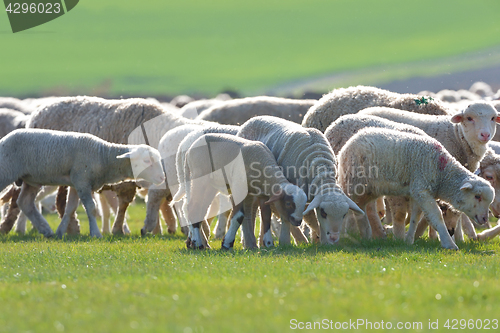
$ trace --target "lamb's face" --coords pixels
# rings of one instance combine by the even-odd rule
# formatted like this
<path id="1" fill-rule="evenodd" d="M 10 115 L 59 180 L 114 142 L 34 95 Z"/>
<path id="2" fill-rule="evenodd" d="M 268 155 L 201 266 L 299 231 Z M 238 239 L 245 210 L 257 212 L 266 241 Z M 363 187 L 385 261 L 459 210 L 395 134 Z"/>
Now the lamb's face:
<path id="1" fill-rule="evenodd" d="M 161 163 L 161 156 L 157 150 L 145 145 L 140 145 L 133 148 L 130 153 L 130 159 L 135 179 L 143 179 L 153 184 L 158 185 L 164 182 L 165 177 Z"/>
<path id="2" fill-rule="evenodd" d="M 275 202 L 275 207 L 279 212 L 281 217 L 285 219 L 293 225 L 296 226 L 300 226 L 307 201 L 307 197 L 303 190 L 297 186 L 289 184 L 284 187 L 284 194 L 281 200 Z"/>
<path id="3" fill-rule="evenodd" d="M 480 224 L 485 224 L 488 220 L 489 207 L 493 200 L 494 196 L 494 191 L 490 184 L 484 180 L 476 176 L 475 179 L 467 179 L 462 185 L 460 189 L 460 193 L 456 193 L 460 198 L 455 206 L 458 209 L 465 213 L 469 218 L 474 220 Z"/>
<path id="4" fill-rule="evenodd" d="M 489 182 L 495 191 L 495 198 L 493 202 L 490 206 L 490 209 L 496 218 L 500 217 L 500 166 L 495 164 L 496 165 L 489 165 L 481 169 L 480 176 Z"/>
<path id="5" fill-rule="evenodd" d="M 476 102 L 471 104 L 463 111 L 453 116 L 450 120 L 454 123 L 459 123 L 462 125 L 465 137 L 468 142 L 473 144 L 475 143 L 484 145 L 495 135 L 496 127 L 496 123 L 500 123 L 500 119 L 495 108 L 490 103 L 484 102 Z"/>
<path id="6" fill-rule="evenodd" d="M 338 242 L 343 221 L 347 214 L 349 210 L 349 204 L 344 200 L 328 200 L 320 203 L 316 210 L 316 215 L 320 225 L 321 229 L 322 236 L 322 240 L 330 244 Z"/>
<path id="7" fill-rule="evenodd" d="M 457 228 L 458 220 L 462 213 L 456 210 L 452 209 L 451 209 L 446 205 L 440 205 L 440 209 L 441 209 L 444 221 L 450 236 L 453 236 L 456 229 Z"/>

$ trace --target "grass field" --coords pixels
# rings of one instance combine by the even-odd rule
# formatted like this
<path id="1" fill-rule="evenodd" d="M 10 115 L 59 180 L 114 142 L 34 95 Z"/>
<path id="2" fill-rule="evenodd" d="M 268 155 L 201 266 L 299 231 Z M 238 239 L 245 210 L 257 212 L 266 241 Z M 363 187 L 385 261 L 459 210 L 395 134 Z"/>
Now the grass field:
<path id="1" fill-rule="evenodd" d="M 182 235 L 140 238 L 138 232 L 143 220 L 144 208 L 141 204 L 132 207 L 130 223 L 134 234 L 130 237 L 106 237 L 102 240 L 90 239 L 86 236 L 63 240 L 46 240 L 37 235 L 18 236 L 14 234 L 0 238 L 0 331 L 5 332 L 108 332 L 112 331 L 171 332 L 275 332 L 289 331 L 300 322 L 320 322 L 324 319 L 339 322 L 361 319 L 374 323 L 389 322 L 396 327 L 398 322 L 421 322 L 423 330 L 409 329 L 410 332 L 428 331 L 429 320 L 438 322 L 440 331 L 449 331 L 444 326 L 447 319 L 499 319 L 498 307 L 500 296 L 498 253 L 500 249 L 499 240 L 462 244 L 458 252 L 442 250 L 437 241 L 419 240 L 413 247 L 394 240 L 362 242 L 344 241 L 338 246 L 318 246 L 280 247 L 267 250 L 244 251 L 238 243 L 235 251 L 220 252 L 220 242 L 212 242 L 213 251 L 186 251 Z M 87 220 L 80 209 L 83 235 L 88 234 Z M 50 223 L 55 228 L 58 222 L 52 217 Z"/>
<path id="2" fill-rule="evenodd" d="M 265 91 L 266 87 L 306 77 L 385 64 L 393 64 L 449 56 L 500 44 L 500 26 L 498 22 L 499 0 L 444 0 L 440 1 L 356 0 L 321 0 L 299 1 L 256 0 L 248 2 L 220 0 L 206 1 L 152 1 L 85 0 L 69 13 L 56 20 L 36 28 L 15 34 L 11 33 L 6 14 L 0 14 L 0 95 L 26 96 L 32 94 L 73 94 L 116 95 L 125 94 L 164 95 L 199 92 L 210 95 L 225 89 L 233 89 L 248 94 Z"/>

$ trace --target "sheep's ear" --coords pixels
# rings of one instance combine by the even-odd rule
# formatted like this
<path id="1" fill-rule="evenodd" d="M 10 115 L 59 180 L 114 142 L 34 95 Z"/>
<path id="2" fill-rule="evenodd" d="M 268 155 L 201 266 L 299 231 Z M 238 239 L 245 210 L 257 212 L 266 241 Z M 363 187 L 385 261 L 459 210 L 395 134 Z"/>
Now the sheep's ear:
<path id="1" fill-rule="evenodd" d="M 132 158 L 133 154 L 133 153 L 134 152 L 130 151 L 126 153 L 121 155 L 117 156 L 118 159 L 123 158 Z"/>
<path id="2" fill-rule="evenodd" d="M 498 116 L 495 118 L 495 122 L 500 124 L 500 116 Z"/>
<path id="3" fill-rule="evenodd" d="M 465 190 L 470 190 L 474 187 L 473 186 L 470 182 L 466 182 L 461 186 L 460 190 L 464 191 Z"/>
<path id="4" fill-rule="evenodd" d="M 481 174 L 481 169 L 479 168 L 473 173 L 478 176 Z"/>
<path id="5" fill-rule="evenodd" d="M 309 212 L 318 207 L 321 201 L 321 196 L 319 195 L 317 195 L 307 207 L 303 214 L 304 215 L 308 214 Z"/>
<path id="6" fill-rule="evenodd" d="M 452 116 L 451 121 L 453 123 L 461 123 L 463 120 L 463 114 L 461 113 L 459 113 Z"/>
<path id="7" fill-rule="evenodd" d="M 285 194 L 283 190 L 281 190 L 279 194 L 274 194 L 263 204 L 269 204 L 273 202 L 277 201 L 283 198 Z"/>
<path id="8" fill-rule="evenodd" d="M 347 196 L 345 196 L 346 198 L 347 203 L 348 201 L 349 208 L 359 215 L 365 215 L 364 211 L 351 199 Z"/>

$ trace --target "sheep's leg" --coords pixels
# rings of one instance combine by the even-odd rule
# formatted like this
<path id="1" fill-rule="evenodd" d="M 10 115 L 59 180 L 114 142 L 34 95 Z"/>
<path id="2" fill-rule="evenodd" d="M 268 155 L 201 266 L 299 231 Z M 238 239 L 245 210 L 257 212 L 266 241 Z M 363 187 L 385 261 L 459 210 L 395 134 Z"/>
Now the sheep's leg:
<path id="1" fill-rule="evenodd" d="M 165 222 L 167 226 L 167 232 L 170 234 L 175 234 L 177 229 L 177 221 L 175 217 L 172 209 L 169 204 L 169 203 L 166 198 L 161 204 L 160 207 L 161 213 Z"/>
<path id="2" fill-rule="evenodd" d="M 299 227 L 293 226 L 291 226 L 290 230 L 296 244 L 298 244 L 305 243 L 305 244 L 309 243 L 309 242 L 307 238 Z"/>
<path id="3" fill-rule="evenodd" d="M 457 222 L 457 226 L 453 238 L 454 236 L 455 243 L 460 242 L 464 243 L 464 236 L 462 226 L 462 216 L 460 216 Z M 478 236 L 479 238 L 479 235 Z"/>
<path id="4" fill-rule="evenodd" d="M 210 229 L 211 221 L 214 219 L 210 219 L 210 223 L 208 220 L 203 220 L 201 225 L 203 233 L 203 237 L 208 239 L 210 235 Z"/>
<path id="5" fill-rule="evenodd" d="M 24 213 L 21 212 L 16 222 L 16 230 L 15 228 L 16 233 L 23 235 L 26 233 L 27 217 Z"/>
<path id="6" fill-rule="evenodd" d="M 17 203 L 18 198 L 22 189 L 14 187 L 10 191 L 11 193 L 10 204 L 8 208 L 7 213 L 0 225 L 0 234 L 8 234 L 11 230 L 20 212 L 20 209 Z"/>
<path id="7" fill-rule="evenodd" d="M 92 237 L 103 238 L 99 230 L 95 216 L 96 208 L 95 203 L 93 199 L 91 189 L 79 188 L 81 189 L 77 189 L 78 195 L 86 211 L 89 220 L 89 224 L 90 236 Z M 71 190 L 70 193 L 71 195 Z"/>
<path id="8" fill-rule="evenodd" d="M 478 236 L 472 223 L 470 219 L 464 214 L 461 215 L 462 219 L 462 224 L 463 232 L 472 240 L 477 240 L 478 238 Z"/>
<path id="9" fill-rule="evenodd" d="M 223 239 L 226 232 L 227 228 L 228 217 L 231 211 L 227 211 L 218 215 L 217 223 L 215 229 L 215 236 L 214 234 L 215 239 Z"/>
<path id="10" fill-rule="evenodd" d="M 289 222 L 282 220 L 282 222 L 279 239 L 279 244 L 280 246 L 285 245 L 290 245 L 291 243 L 291 239 L 290 234 L 291 230 L 290 229 L 291 225 Z"/>
<path id="11" fill-rule="evenodd" d="M 243 208 L 245 212 L 251 212 L 246 214 L 245 215 L 242 225 L 242 230 L 244 237 L 244 245 L 243 243 L 245 249 L 251 249 L 257 247 L 257 242 L 255 236 L 255 220 L 258 203 L 256 199 L 255 202 L 253 197 L 247 197 L 243 202 Z"/>
<path id="12" fill-rule="evenodd" d="M 147 233 L 152 232 L 159 223 L 159 212 L 162 205 L 166 201 L 165 199 L 168 193 L 166 189 L 152 189 L 148 191 L 146 207 L 146 215 L 143 228 L 141 230 L 141 234 L 143 235 Z"/>
<path id="13" fill-rule="evenodd" d="M 281 223 L 275 215 L 273 213 L 271 220 L 271 229 L 274 236 L 278 237 L 279 233 L 280 235 Z"/>
<path id="14" fill-rule="evenodd" d="M 70 187 L 69 194 L 67 200 L 65 204 L 65 211 L 61 221 L 56 231 L 56 236 L 61 239 L 66 232 L 71 219 L 77 208 L 79 203 L 78 193 L 75 188 Z"/>
<path id="15" fill-rule="evenodd" d="M 233 248 L 237 232 L 243 221 L 245 213 L 244 214 L 243 202 L 234 207 L 230 216 L 230 222 L 228 230 L 223 239 L 221 245 L 221 249 L 228 249 Z"/>
<path id="16" fill-rule="evenodd" d="M 36 229 L 42 234 L 46 237 L 53 237 L 54 234 L 48 223 L 37 209 L 35 205 L 35 199 L 37 194 L 40 189 L 40 186 L 33 186 L 23 183 L 19 196 L 17 200 L 17 204 L 30 220 Z"/>
<path id="17" fill-rule="evenodd" d="M 312 210 L 307 214 L 303 216 L 304 222 L 310 227 L 311 231 L 311 242 L 314 243 L 319 243 L 321 240 L 321 233 L 319 223 L 316 217 L 314 210 Z M 282 222 L 281 225 L 282 226 L 286 223 Z M 281 233 L 280 231 L 280 235 L 281 237 Z M 281 243 L 281 238 L 280 241 Z"/>
<path id="18" fill-rule="evenodd" d="M 111 232 L 110 219 L 110 208 L 104 195 L 100 194 L 98 194 L 98 196 L 101 208 L 102 228 L 102 233 L 105 234 L 110 234 Z"/>
<path id="19" fill-rule="evenodd" d="M 441 211 L 434 198 L 427 193 L 423 191 L 415 195 L 412 195 L 413 198 L 420 207 L 424 214 L 430 226 L 436 229 L 440 237 L 442 247 L 449 249 L 458 250 L 458 248 L 451 238 L 446 227 L 442 216 Z"/>
<path id="20" fill-rule="evenodd" d="M 274 243 L 271 230 L 271 223 L 272 211 L 270 205 L 264 204 L 264 200 L 260 199 L 259 200 L 260 211 L 261 217 L 261 224 L 259 240 L 259 247 L 270 247 L 274 246 Z"/>
<path id="21" fill-rule="evenodd" d="M 422 216 L 417 226 L 417 228 L 415 234 L 415 239 L 422 237 L 428 226 L 428 223 L 424 216 Z"/>
<path id="22" fill-rule="evenodd" d="M 417 225 L 421 215 L 421 210 L 419 206 L 418 206 L 416 202 L 413 202 L 411 211 L 411 215 L 410 219 L 409 228 L 405 238 L 405 240 L 408 244 L 412 244 L 414 243 L 416 228 L 417 230 Z"/>
<path id="23" fill-rule="evenodd" d="M 130 230 L 126 222 L 126 210 L 131 202 L 134 200 L 137 188 L 135 183 L 131 182 L 124 182 L 113 187 L 116 191 L 118 199 L 118 211 L 116 215 L 115 221 L 112 228 L 112 234 L 130 234 Z"/>
<path id="24" fill-rule="evenodd" d="M 119 205 L 118 209 L 112 229 L 112 234 L 115 235 L 122 235 L 125 233 L 124 230 L 124 223 L 126 211 L 127 207 L 128 209 L 129 203 L 125 201 L 124 201 L 119 198 Z"/>
<path id="25" fill-rule="evenodd" d="M 384 198 L 385 210 L 386 208 L 385 223 L 387 225 L 393 225 L 393 214 L 391 206 L 387 197 Z"/>
<path id="26" fill-rule="evenodd" d="M 377 211 L 376 204 L 376 200 L 369 202 L 366 207 L 366 214 L 372 230 L 372 237 L 375 238 L 386 238 L 387 236 L 384 227 L 383 227 Z"/>
<path id="27" fill-rule="evenodd" d="M 435 229 L 433 227 L 429 227 L 429 230 L 428 235 L 429 239 L 437 239 L 438 237 L 438 236 Z"/>
<path id="28" fill-rule="evenodd" d="M 491 239 L 495 237 L 500 234 L 500 224 L 498 224 L 498 225 L 489 229 L 485 230 L 478 234 L 477 235 L 477 239 L 480 240 L 484 240 Z"/>
<path id="29" fill-rule="evenodd" d="M 392 216 L 391 217 L 393 228 L 393 233 L 395 238 L 401 240 L 405 239 L 405 226 L 407 218 L 410 219 L 408 212 L 408 205 L 404 197 L 392 197 L 388 200 Z"/>
<path id="30" fill-rule="evenodd" d="M 372 237 L 372 231 L 371 226 L 369 222 L 368 217 L 366 213 L 369 202 L 368 202 L 364 204 L 365 205 L 357 203 L 359 207 L 363 207 L 365 212 L 365 215 L 361 216 L 354 214 L 359 231 L 362 238 L 367 239 L 371 239 Z"/>
<path id="31" fill-rule="evenodd" d="M 379 218 L 382 219 L 386 214 L 386 210 L 384 202 L 384 197 L 382 196 L 383 197 L 379 197 L 376 202 L 376 207 Z"/>

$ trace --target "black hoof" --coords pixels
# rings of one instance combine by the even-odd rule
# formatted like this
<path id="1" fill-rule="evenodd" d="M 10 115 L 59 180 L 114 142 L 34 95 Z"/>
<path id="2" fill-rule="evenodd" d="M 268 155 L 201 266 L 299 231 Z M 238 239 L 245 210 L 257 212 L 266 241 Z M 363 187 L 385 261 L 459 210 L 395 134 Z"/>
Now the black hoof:
<path id="1" fill-rule="evenodd" d="M 146 232 L 144 228 L 142 228 L 141 231 L 141 235 L 143 238 L 146 234 Z"/>

